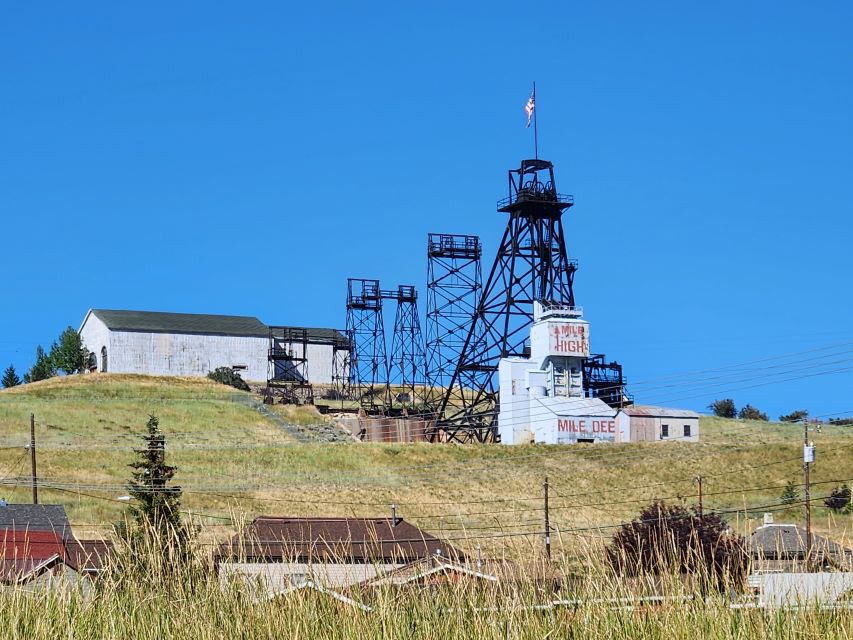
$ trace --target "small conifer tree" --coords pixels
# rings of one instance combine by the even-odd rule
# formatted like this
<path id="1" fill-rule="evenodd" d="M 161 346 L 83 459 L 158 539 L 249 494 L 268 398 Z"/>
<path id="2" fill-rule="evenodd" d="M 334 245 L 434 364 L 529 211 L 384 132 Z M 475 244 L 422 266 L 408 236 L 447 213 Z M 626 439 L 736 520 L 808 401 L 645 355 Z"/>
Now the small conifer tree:
<path id="1" fill-rule="evenodd" d="M 55 370 L 50 359 L 41 345 L 36 348 L 36 360 L 30 371 L 25 374 L 24 381 L 26 383 L 34 382 L 47 379 L 55 375 Z"/>
<path id="2" fill-rule="evenodd" d="M 156 416 L 151 415 L 146 426 L 146 431 L 142 438 L 146 446 L 134 450 L 137 458 L 129 466 L 134 469 L 131 480 L 126 487 L 133 501 L 128 510 L 136 525 L 135 535 L 143 537 L 158 544 L 167 542 L 179 550 L 183 548 L 187 540 L 187 530 L 181 521 L 180 510 L 182 492 L 181 487 L 171 484 L 176 471 L 176 467 L 166 464 L 166 439 L 159 427 L 159 422 Z"/>
<path id="3" fill-rule="evenodd" d="M 800 499 L 798 487 L 793 480 L 789 480 L 786 485 L 780 497 L 780 501 L 784 504 L 796 504 Z"/>
<path id="4" fill-rule="evenodd" d="M 21 380 L 18 376 L 14 367 L 11 363 L 6 369 L 2 378 L 2 384 L 4 388 L 10 388 L 21 384 Z"/>

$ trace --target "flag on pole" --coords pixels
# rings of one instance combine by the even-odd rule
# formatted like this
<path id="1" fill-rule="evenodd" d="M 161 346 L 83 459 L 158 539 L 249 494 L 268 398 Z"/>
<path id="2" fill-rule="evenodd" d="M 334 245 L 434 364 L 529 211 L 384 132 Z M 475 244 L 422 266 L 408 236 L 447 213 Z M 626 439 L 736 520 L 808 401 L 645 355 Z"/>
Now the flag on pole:
<path id="1" fill-rule="evenodd" d="M 535 89 L 531 94 L 525 106 L 525 111 L 527 115 L 527 126 L 529 129 L 535 108 Z"/>

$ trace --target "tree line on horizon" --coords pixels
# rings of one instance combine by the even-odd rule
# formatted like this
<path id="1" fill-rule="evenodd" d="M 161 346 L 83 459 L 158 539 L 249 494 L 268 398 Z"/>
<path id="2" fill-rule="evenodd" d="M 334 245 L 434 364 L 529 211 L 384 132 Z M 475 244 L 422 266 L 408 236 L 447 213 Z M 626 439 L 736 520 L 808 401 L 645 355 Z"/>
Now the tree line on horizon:
<path id="1" fill-rule="evenodd" d="M 715 416 L 730 419 L 735 419 L 761 421 L 769 421 L 768 414 L 762 411 L 748 403 L 738 410 L 733 399 L 729 398 L 713 400 L 707 407 Z M 809 411 L 805 409 L 798 409 L 786 414 L 780 415 L 778 419 L 781 422 L 793 423 L 808 419 Z M 835 425 L 846 425 L 853 424 L 853 418 L 829 418 L 828 423 Z"/>
<path id="2" fill-rule="evenodd" d="M 83 372 L 87 370 L 90 359 L 90 353 L 83 345 L 79 333 L 69 325 L 52 344 L 48 353 L 40 344 L 36 349 L 35 363 L 21 378 L 11 363 L 5 370 L 1 381 L 4 388 L 8 388 L 28 383 L 47 379 L 61 374 L 69 375 Z"/>

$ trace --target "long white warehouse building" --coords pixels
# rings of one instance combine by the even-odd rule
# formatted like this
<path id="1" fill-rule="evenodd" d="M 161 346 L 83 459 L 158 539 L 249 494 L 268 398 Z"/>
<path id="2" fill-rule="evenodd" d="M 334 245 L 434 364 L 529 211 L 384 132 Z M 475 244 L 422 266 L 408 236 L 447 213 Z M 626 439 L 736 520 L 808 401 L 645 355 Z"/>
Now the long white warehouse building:
<path id="1" fill-rule="evenodd" d="M 228 367 L 239 371 L 244 379 L 257 382 L 266 381 L 268 376 L 268 356 L 270 348 L 270 328 L 255 317 L 241 316 L 173 313 L 141 311 L 89 309 L 79 329 L 83 344 L 90 352 L 90 369 L 103 372 L 177 376 L 205 376 L 218 367 Z M 334 350 L 333 343 L 345 344 L 345 337 L 334 329 L 308 328 L 307 369 L 311 383 L 328 384 L 332 382 Z"/>

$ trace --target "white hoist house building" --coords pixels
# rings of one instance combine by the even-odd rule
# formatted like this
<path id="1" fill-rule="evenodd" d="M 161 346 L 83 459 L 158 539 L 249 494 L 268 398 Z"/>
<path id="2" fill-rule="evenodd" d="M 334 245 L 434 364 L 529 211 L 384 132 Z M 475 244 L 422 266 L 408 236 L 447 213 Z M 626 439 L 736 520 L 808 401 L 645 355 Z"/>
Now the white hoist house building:
<path id="1" fill-rule="evenodd" d="M 582 308 L 556 305 L 547 306 L 534 301 L 534 321 L 530 329 L 530 357 L 502 358 L 499 364 L 500 408 L 498 427 L 502 444 L 522 444 L 532 442 L 546 444 L 641 442 L 675 440 L 694 442 L 699 441 L 699 415 L 691 411 L 645 406 L 614 409 L 599 398 L 583 396 L 583 363 L 590 355 L 589 323 L 582 319 Z"/>
<path id="2" fill-rule="evenodd" d="M 83 344 L 90 352 L 90 370 L 104 372 L 175 376 L 204 376 L 219 367 L 228 367 L 240 372 L 244 379 L 252 381 L 266 381 L 268 376 L 270 341 L 270 328 L 255 317 L 97 309 L 89 309 L 79 330 Z M 328 383 L 332 381 L 334 356 L 331 337 L 345 338 L 333 329 L 307 329 L 310 342 L 305 351 L 311 383 Z"/>

